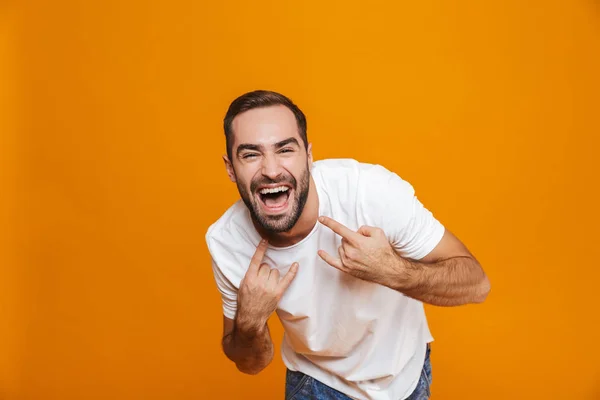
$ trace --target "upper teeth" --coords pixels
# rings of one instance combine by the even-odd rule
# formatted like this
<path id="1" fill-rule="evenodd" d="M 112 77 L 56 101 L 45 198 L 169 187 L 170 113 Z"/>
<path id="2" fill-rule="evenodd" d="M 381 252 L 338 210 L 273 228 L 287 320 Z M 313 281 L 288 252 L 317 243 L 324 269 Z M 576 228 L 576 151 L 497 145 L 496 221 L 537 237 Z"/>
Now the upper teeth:
<path id="1" fill-rule="evenodd" d="M 260 193 L 263 194 L 273 193 L 284 192 L 288 190 L 289 188 L 285 186 L 279 186 L 281 187 L 269 188 L 265 188 L 260 190 Z"/>

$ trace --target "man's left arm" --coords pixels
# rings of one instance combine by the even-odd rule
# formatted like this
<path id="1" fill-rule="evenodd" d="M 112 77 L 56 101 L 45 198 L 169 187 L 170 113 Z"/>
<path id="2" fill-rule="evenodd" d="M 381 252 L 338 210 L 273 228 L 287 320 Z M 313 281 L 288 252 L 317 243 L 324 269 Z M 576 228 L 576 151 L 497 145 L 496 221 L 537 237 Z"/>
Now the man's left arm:
<path id="1" fill-rule="evenodd" d="M 441 240 L 429 254 L 417 261 L 400 256 L 390 243 L 382 229 L 368 226 L 363 226 L 356 232 L 328 217 L 322 217 L 318 220 L 343 238 L 336 257 L 321 250 L 318 254 L 330 265 L 363 280 L 375 282 L 399 291 L 408 296 L 429 304 L 440 306 L 454 306 L 472 303 L 482 303 L 490 290 L 489 280 L 479 263 L 459 239 L 449 231 L 445 231 Z"/>
<path id="2" fill-rule="evenodd" d="M 431 253 L 419 260 L 410 260 L 397 255 L 396 259 L 398 264 L 393 270 L 397 273 L 390 273 L 385 285 L 423 302 L 439 306 L 454 306 L 472 303 L 482 303 L 486 298 L 490 290 L 490 283 L 485 272 L 479 263 L 462 242 L 450 231 L 446 230 L 440 242 Z"/>

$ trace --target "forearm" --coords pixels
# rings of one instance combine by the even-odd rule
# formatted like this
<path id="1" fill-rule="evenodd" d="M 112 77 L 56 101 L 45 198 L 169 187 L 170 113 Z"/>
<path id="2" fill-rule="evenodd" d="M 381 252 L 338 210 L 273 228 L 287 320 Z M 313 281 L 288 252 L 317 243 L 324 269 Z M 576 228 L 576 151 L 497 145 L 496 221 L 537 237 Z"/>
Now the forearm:
<path id="1" fill-rule="evenodd" d="M 404 263 L 398 270 L 403 272 L 397 275 L 392 284 L 394 288 L 411 297 L 426 303 L 438 306 L 456 306 L 471 303 L 480 303 L 484 301 L 490 289 L 490 285 L 487 276 L 479 264 L 474 258 L 466 256 L 458 256 L 430 263 L 425 263 L 403 259 L 399 257 L 399 263 Z"/>
<path id="2" fill-rule="evenodd" d="M 223 338 L 223 349 L 228 358 L 232 360 L 240 371 L 252 375 L 259 373 L 272 361 L 274 353 L 273 345 L 267 323 L 260 321 L 247 321 L 243 315 L 238 314 L 239 318 L 236 318 L 234 329 L 231 333 Z"/>

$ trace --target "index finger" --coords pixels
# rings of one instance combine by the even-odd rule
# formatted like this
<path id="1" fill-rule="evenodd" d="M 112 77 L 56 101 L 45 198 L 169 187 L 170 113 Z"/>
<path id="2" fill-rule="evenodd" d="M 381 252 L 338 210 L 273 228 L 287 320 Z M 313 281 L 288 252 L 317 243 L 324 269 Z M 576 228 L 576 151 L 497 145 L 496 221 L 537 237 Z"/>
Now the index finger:
<path id="1" fill-rule="evenodd" d="M 263 239 L 259 244 L 251 260 L 250 265 L 246 273 L 253 273 L 257 274 L 267 248 L 267 241 Z"/>
<path id="2" fill-rule="evenodd" d="M 297 273 L 298 269 L 298 263 L 294 262 L 288 271 L 280 281 L 279 283 L 279 287 L 280 293 L 284 293 L 290 285 L 294 279 Z"/>
<path id="3" fill-rule="evenodd" d="M 361 235 L 353 231 L 342 224 L 329 217 L 322 216 L 318 218 L 320 222 L 342 237 L 349 240 L 357 240 Z"/>

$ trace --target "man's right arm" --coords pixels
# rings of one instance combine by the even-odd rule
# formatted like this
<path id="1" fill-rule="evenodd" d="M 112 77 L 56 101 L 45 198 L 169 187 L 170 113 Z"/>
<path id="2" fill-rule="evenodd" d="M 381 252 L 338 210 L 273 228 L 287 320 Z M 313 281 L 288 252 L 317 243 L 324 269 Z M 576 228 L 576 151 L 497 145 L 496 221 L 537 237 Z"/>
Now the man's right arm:
<path id="1" fill-rule="evenodd" d="M 240 371 L 249 374 L 256 374 L 263 370 L 272 360 L 274 355 L 273 345 L 268 327 L 267 321 L 276 308 L 279 301 L 293 280 L 298 270 L 298 263 L 293 263 L 287 273 L 280 279 L 279 271 L 262 262 L 268 244 L 264 239 L 258 246 L 244 277 L 240 283 L 237 293 L 237 308 L 234 319 L 224 317 L 223 334 L 222 344 L 224 352 L 228 358 L 234 362 Z"/>
<path id="2" fill-rule="evenodd" d="M 267 324 L 259 326 L 250 322 L 244 322 L 242 317 L 239 322 L 223 316 L 223 338 L 222 343 L 224 352 L 229 359 L 233 361 L 241 372 L 252 375 L 257 374 L 261 371 L 272 361 L 274 354 L 274 349 Z"/>

